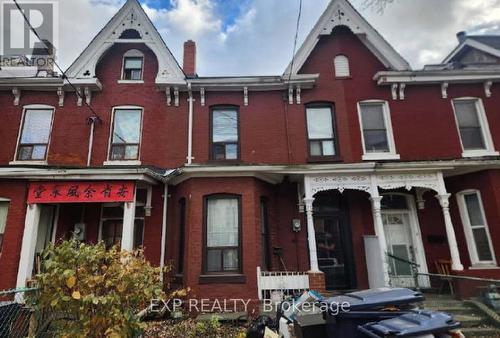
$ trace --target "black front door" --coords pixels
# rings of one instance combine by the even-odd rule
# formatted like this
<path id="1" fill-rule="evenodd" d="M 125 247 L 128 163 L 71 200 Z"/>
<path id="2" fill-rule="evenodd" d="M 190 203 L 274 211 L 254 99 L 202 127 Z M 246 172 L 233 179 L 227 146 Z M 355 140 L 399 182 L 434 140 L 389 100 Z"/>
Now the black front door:
<path id="1" fill-rule="evenodd" d="M 317 253 L 319 266 L 320 270 L 325 273 L 326 290 L 347 290 L 355 288 L 354 262 L 352 252 L 352 246 L 351 233 L 347 215 L 347 208 L 340 194 L 333 192 L 319 193 L 316 198 L 314 219 L 316 235 Z"/>

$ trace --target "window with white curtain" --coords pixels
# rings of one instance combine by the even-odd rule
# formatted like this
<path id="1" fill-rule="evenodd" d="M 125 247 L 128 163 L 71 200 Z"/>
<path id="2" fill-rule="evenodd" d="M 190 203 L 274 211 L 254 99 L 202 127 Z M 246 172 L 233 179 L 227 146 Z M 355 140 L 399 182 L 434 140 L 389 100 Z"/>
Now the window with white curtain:
<path id="1" fill-rule="evenodd" d="M 335 76 L 338 78 L 343 77 L 348 77 L 350 76 L 350 72 L 349 59 L 344 55 L 337 55 L 334 59 Z"/>
<path id="2" fill-rule="evenodd" d="M 363 156 L 363 160 L 378 160 L 399 159 L 399 155 L 396 154 L 395 144 L 392 129 L 389 107 L 386 101 L 371 100 L 367 101 L 363 101 L 358 103 L 359 118 L 361 127 L 364 154 Z"/>
<path id="3" fill-rule="evenodd" d="M 25 109 L 17 153 L 17 160 L 22 161 L 41 161 L 46 160 L 49 141 L 52 128 L 53 115 L 54 109 L 50 108 L 46 108 L 34 109 L 28 108 Z"/>
<path id="4" fill-rule="evenodd" d="M 206 198 L 206 248 L 205 269 L 207 273 L 239 272 L 240 268 L 239 254 L 240 240 L 239 232 L 240 226 L 240 201 L 238 196 L 212 196 Z"/>
<path id="5" fill-rule="evenodd" d="M 309 152 L 311 157 L 322 156 L 335 156 L 336 154 L 335 140 L 332 107 L 329 105 L 311 105 L 306 108 L 307 126 L 309 145 Z"/>
<path id="6" fill-rule="evenodd" d="M 239 116 L 237 107 L 217 107 L 212 109 L 211 114 L 211 156 L 213 160 L 237 160 L 239 157 L 239 136 L 238 123 Z"/>
<path id="7" fill-rule="evenodd" d="M 481 100 L 473 98 L 462 98 L 453 100 L 453 106 L 457 125 L 464 154 L 464 156 L 478 156 L 485 155 L 485 152 L 494 153 L 494 147 L 491 136 L 485 112 Z"/>
<path id="8" fill-rule="evenodd" d="M 472 265 L 496 265 L 496 261 L 488 226 L 480 193 L 476 190 L 472 190 L 462 192 L 457 195 L 461 218 L 464 228 Z"/>
<path id="9" fill-rule="evenodd" d="M 7 220 L 7 215 L 9 206 L 9 202 L 4 201 L 0 201 L 0 254 L 2 251 L 3 241 Z"/>

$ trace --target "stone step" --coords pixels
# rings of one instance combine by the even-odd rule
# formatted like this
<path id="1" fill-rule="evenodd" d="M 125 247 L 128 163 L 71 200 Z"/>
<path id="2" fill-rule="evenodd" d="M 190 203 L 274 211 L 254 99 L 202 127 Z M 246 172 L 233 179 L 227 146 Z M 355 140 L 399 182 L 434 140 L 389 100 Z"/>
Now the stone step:
<path id="1" fill-rule="evenodd" d="M 496 328 L 490 327 L 475 327 L 471 328 L 462 328 L 461 331 L 464 335 L 467 338 L 499 338 L 500 336 L 500 330 Z"/>
<path id="2" fill-rule="evenodd" d="M 461 315 L 456 315 L 455 314 L 454 319 L 460 322 L 463 328 L 479 327 L 484 324 L 484 319 L 483 317 L 476 314 L 471 314 L 467 315 L 459 314 Z"/>

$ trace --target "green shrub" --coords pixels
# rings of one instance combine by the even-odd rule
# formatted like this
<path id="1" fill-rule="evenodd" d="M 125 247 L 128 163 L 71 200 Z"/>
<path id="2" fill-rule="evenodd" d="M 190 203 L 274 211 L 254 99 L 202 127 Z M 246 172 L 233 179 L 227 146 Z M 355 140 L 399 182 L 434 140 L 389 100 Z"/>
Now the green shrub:
<path id="1" fill-rule="evenodd" d="M 65 321 L 59 326 L 58 331 L 59 337 L 132 337 L 141 332 L 143 326 L 136 314 L 150 304 L 151 299 L 164 297 L 160 280 L 160 269 L 151 266 L 146 260 L 141 250 L 130 252 L 122 252 L 116 247 L 106 251 L 105 245 L 101 243 L 94 245 L 83 244 L 72 240 L 64 242 L 56 246 L 51 245 L 44 251 L 42 273 L 36 276 L 36 283 L 41 290 L 34 300 L 35 306 L 41 310 L 48 309 L 52 312 L 68 314 L 77 320 Z"/>

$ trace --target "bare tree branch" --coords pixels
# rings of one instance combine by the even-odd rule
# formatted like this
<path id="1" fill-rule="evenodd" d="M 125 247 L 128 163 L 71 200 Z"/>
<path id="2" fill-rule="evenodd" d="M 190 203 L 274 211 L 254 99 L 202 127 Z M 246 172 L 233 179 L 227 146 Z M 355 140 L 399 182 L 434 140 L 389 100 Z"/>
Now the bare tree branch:
<path id="1" fill-rule="evenodd" d="M 362 8 L 365 9 L 371 8 L 379 13 L 383 13 L 387 5 L 394 2 L 394 0 L 365 0 L 362 4 Z"/>

